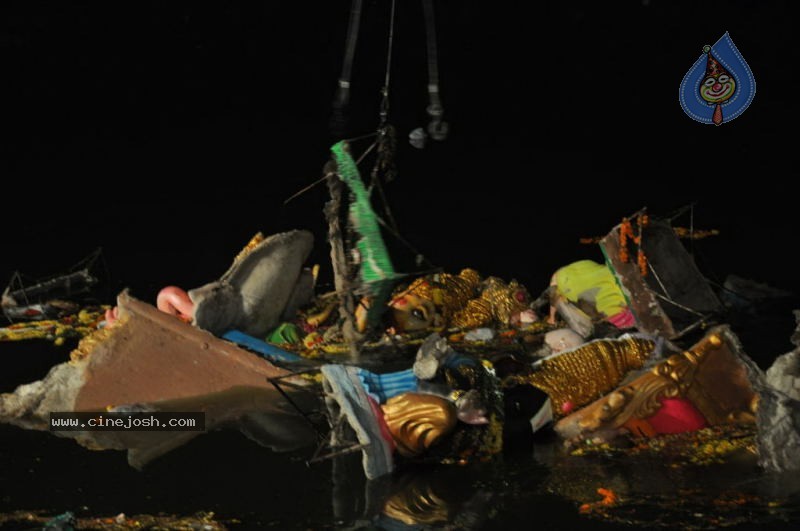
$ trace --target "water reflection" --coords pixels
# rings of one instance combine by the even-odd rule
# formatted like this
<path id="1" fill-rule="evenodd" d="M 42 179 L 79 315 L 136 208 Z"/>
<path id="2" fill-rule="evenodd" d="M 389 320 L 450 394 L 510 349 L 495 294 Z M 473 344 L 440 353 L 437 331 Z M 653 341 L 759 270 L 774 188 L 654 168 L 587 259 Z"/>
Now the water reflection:
<path id="1" fill-rule="evenodd" d="M 428 466 L 403 469 L 390 477 L 371 481 L 363 480 L 358 459 L 338 459 L 333 466 L 333 512 L 337 523 L 346 529 L 381 529 L 385 530 L 523 528 L 533 526 L 550 529 L 577 528 L 612 529 L 634 525 L 654 528 L 707 529 L 758 524 L 760 528 L 789 529 L 800 517 L 800 478 L 766 474 L 758 468 L 754 453 L 741 448 L 711 462 L 694 464 L 654 453 L 628 456 L 599 454 L 582 456 L 565 455 L 557 441 L 545 441 L 535 445 L 532 453 L 517 453 L 493 462 L 464 467 L 450 466 Z"/>
<path id="2" fill-rule="evenodd" d="M 70 441 L 4 426 L 0 432 L 0 516 L 21 510 L 38 511 L 49 518 L 70 509 L 80 518 L 112 519 L 121 512 L 130 515 L 167 513 L 184 516 L 203 511 L 216 513 L 219 522 L 231 529 L 503 529 L 618 529 L 639 526 L 650 528 L 706 529 L 735 526 L 765 529 L 793 529 L 800 520 L 800 478 L 764 474 L 756 465 L 754 456 L 744 449 L 729 453 L 723 462 L 697 463 L 665 458 L 666 454 L 615 455 L 599 453 L 580 456 L 565 455 L 558 440 L 537 440 L 533 445 L 509 450 L 495 460 L 462 466 L 407 466 L 388 477 L 367 482 L 357 453 L 307 468 L 308 451 L 280 454 L 266 450 L 237 433 L 227 431 L 207 434 L 159 459 L 140 472 L 131 469 L 120 452 L 89 452 Z M 613 492 L 617 499 L 612 504 L 604 505 L 600 488 Z M 19 529 L 19 525 L 1 523 L 0 528 Z"/>
<path id="3" fill-rule="evenodd" d="M 346 523 L 344 529 L 357 529 L 374 528 L 391 530 L 454 529 L 472 530 L 482 528 L 494 497 L 488 484 L 482 484 L 476 480 L 477 476 L 461 467 L 418 466 L 387 477 L 370 480 L 358 481 L 358 461 L 351 459 L 337 459 L 333 467 L 333 511 L 337 522 Z"/>

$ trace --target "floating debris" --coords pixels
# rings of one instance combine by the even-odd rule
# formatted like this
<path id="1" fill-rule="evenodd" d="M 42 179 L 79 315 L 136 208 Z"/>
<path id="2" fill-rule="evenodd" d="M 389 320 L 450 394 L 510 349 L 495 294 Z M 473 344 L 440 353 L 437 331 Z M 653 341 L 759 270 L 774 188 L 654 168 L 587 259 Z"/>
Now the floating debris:
<path id="1" fill-rule="evenodd" d="M 678 226 L 672 228 L 673 229 L 677 237 L 682 239 L 697 240 L 702 240 L 711 237 L 719 236 L 722 232 L 717 229 L 700 229 Z M 583 237 L 579 238 L 579 244 L 589 245 L 598 244 L 603 240 L 604 236 L 596 236 L 592 237 Z"/>
<path id="2" fill-rule="evenodd" d="M 58 319 L 50 320 L 31 321 L 16 323 L 0 329 L 0 341 L 19 341 L 35 339 L 41 339 L 52 341 L 58 346 L 63 344 L 68 339 L 81 339 L 96 331 L 104 320 L 105 313 L 109 306 L 102 306 L 98 307 L 90 307 L 82 309 L 78 312 Z"/>
<path id="3" fill-rule="evenodd" d="M 582 514 L 586 514 L 598 509 L 599 508 L 604 508 L 615 505 L 619 502 L 619 499 L 613 490 L 600 487 L 596 492 L 603 498 L 599 501 L 590 503 L 586 503 L 580 506 L 579 510 Z"/>
<path id="4" fill-rule="evenodd" d="M 584 444 L 569 453 L 574 456 L 583 456 L 600 455 L 608 457 L 657 457 L 672 466 L 705 465 L 723 463 L 734 454 L 743 451 L 755 455 L 757 430 L 755 424 L 724 424 L 695 431 L 657 436 L 657 437 L 633 439 L 628 447 L 615 446 L 607 443 L 597 444 Z"/>
<path id="5" fill-rule="evenodd" d="M 235 519 L 219 520 L 213 512 L 198 512 L 192 515 L 185 516 L 165 514 L 152 515 L 142 514 L 127 516 L 123 513 L 113 516 L 75 516 L 73 512 L 68 512 L 54 516 L 40 510 L 27 511 L 20 510 L 7 513 L 0 513 L 0 526 L 13 525 L 26 527 L 39 526 L 48 531 L 63 531 L 82 530 L 113 531 L 144 530 L 160 531 L 164 530 L 185 531 L 221 531 L 229 529 L 230 526 L 242 523 Z"/>
<path id="6" fill-rule="evenodd" d="M 93 271 L 102 254 L 99 248 L 70 269 L 67 273 L 26 283 L 23 279 L 23 275 L 18 271 L 13 274 L 11 280 L 0 297 L 0 308 L 9 321 L 27 321 L 59 318 L 76 311 L 81 306 L 76 302 L 79 296 L 85 296 L 99 282 Z"/>

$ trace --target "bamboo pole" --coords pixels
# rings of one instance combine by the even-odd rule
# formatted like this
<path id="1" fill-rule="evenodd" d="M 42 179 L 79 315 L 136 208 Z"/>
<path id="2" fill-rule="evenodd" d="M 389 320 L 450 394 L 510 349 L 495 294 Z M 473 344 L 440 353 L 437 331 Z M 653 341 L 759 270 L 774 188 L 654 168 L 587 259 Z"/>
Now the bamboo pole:
<path id="1" fill-rule="evenodd" d="M 359 348 L 363 340 L 363 335 L 357 331 L 355 316 L 356 302 L 352 283 L 353 275 L 348 261 L 344 241 L 340 214 L 342 206 L 344 186 L 335 171 L 329 171 L 326 167 L 326 181 L 331 198 L 325 205 L 324 211 L 328 227 L 328 237 L 331 248 L 331 260 L 333 268 L 335 289 L 339 296 L 339 313 L 342 323 L 342 334 L 350 349 L 351 361 L 357 362 L 359 358 Z"/>

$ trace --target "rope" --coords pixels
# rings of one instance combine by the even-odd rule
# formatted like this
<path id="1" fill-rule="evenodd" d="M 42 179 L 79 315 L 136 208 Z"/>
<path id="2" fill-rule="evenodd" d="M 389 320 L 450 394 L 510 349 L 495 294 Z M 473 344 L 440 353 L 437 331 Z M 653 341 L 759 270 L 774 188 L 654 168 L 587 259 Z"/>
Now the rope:
<path id="1" fill-rule="evenodd" d="M 673 212 L 666 216 L 665 220 L 666 219 L 670 224 L 676 219 L 682 215 L 690 209 L 693 208 L 696 203 L 692 202 L 677 209 Z"/>
<path id="2" fill-rule="evenodd" d="M 381 90 L 382 98 L 380 109 L 380 128 L 384 127 L 388 119 L 390 78 L 392 57 L 395 19 L 396 5 L 396 0 L 392 0 L 391 6 L 388 39 L 386 66 L 384 84 Z"/>
<path id="3" fill-rule="evenodd" d="M 283 205 L 287 204 L 291 201 L 325 181 L 328 178 L 337 174 L 334 172 L 326 172 L 323 176 L 298 191 L 284 201 Z M 378 142 L 373 142 L 356 161 L 356 165 L 360 164 L 363 160 L 376 146 Z M 370 137 L 376 135 L 373 133 L 368 135 L 364 135 L 358 138 L 358 139 Z"/>
<path id="4" fill-rule="evenodd" d="M 395 232 L 399 230 L 397 224 L 390 207 L 387 197 L 380 179 L 378 175 L 381 162 L 380 158 L 388 156 L 384 153 L 379 153 L 378 158 L 373 169 L 371 182 L 370 193 L 373 188 L 377 188 L 383 209 L 384 212 Z"/>
<path id="5" fill-rule="evenodd" d="M 424 255 L 415 248 L 409 241 L 404 238 L 393 228 L 384 221 L 381 217 L 376 215 L 376 218 L 380 225 L 392 235 L 409 250 L 413 253 L 418 260 L 418 266 L 419 262 L 424 263 L 432 269 L 438 269 L 438 267 L 434 264 Z"/>
<path id="6" fill-rule="evenodd" d="M 652 273 L 654 277 L 663 291 L 665 296 L 670 300 L 672 300 L 671 296 L 664 285 L 652 264 L 648 261 L 647 265 L 649 269 Z"/>
<path id="7" fill-rule="evenodd" d="M 356 161 L 356 165 L 359 165 L 370 152 L 376 147 L 378 143 L 375 141 L 368 147 Z"/>
<path id="8" fill-rule="evenodd" d="M 294 199 L 298 197 L 304 193 L 308 191 L 317 185 L 325 181 L 329 177 L 336 174 L 332 172 L 326 172 L 322 177 L 303 188 L 288 198 L 283 202 L 283 206 L 287 204 Z"/>
<path id="9" fill-rule="evenodd" d="M 371 188 L 377 188 L 385 215 L 394 229 L 397 230 L 397 224 L 389 206 L 387 198 L 378 174 L 383 170 L 388 182 L 393 176 L 393 169 L 394 141 L 392 128 L 388 125 L 389 95 L 396 9 L 396 0 L 392 0 L 390 14 L 384 84 L 381 90 L 382 98 L 380 106 L 378 134 L 378 154 L 371 175 Z"/>
<path id="10" fill-rule="evenodd" d="M 350 144 L 351 144 L 356 141 L 376 136 L 380 133 L 376 132 L 371 132 L 373 133 L 369 133 L 355 137 L 344 139 L 344 141 Z"/>
<path id="11" fill-rule="evenodd" d="M 687 306 L 681 304 L 651 289 L 647 288 L 650 292 L 658 298 L 666 302 L 687 312 L 695 315 L 699 317 L 706 318 L 706 315 L 695 310 Z"/>

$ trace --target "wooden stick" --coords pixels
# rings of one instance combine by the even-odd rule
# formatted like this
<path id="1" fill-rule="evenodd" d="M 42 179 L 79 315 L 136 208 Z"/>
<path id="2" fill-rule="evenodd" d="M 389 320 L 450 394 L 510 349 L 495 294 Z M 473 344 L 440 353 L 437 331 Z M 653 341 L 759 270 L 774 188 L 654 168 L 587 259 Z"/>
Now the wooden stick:
<path id="1" fill-rule="evenodd" d="M 356 303 L 351 283 L 352 276 L 347 258 L 342 231 L 340 215 L 344 185 L 336 174 L 326 171 L 328 177 L 326 182 L 332 199 L 326 203 L 324 211 L 328 227 L 328 237 L 331 248 L 331 259 L 334 275 L 334 283 L 336 292 L 340 294 L 339 313 L 342 320 L 342 333 L 350 349 L 351 361 L 356 362 L 359 358 L 359 348 L 364 336 L 357 331 L 355 316 Z"/>

